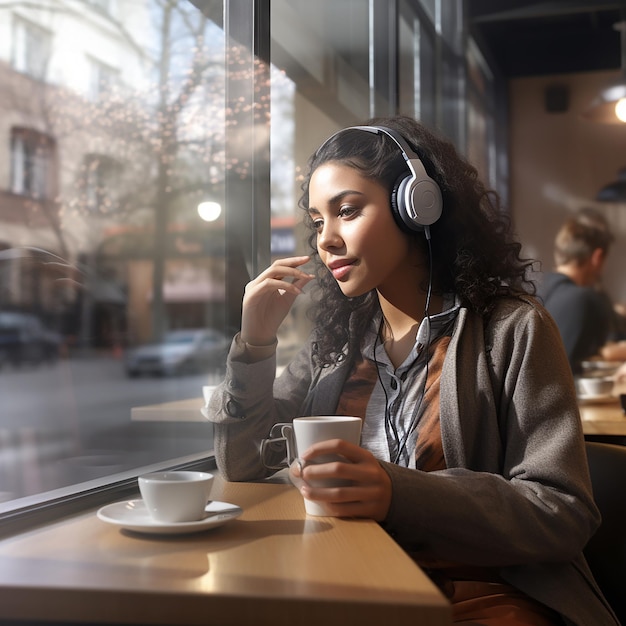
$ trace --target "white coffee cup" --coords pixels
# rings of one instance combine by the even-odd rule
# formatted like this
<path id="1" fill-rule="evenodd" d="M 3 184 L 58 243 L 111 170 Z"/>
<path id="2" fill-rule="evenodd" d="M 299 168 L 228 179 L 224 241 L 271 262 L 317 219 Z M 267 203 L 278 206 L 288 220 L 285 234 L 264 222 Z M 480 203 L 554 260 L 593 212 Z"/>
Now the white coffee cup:
<path id="1" fill-rule="evenodd" d="M 609 377 L 582 377 L 577 380 L 578 391 L 579 395 L 592 397 L 595 396 L 601 396 L 608 395 L 612 392 L 614 383 L 613 379 Z"/>
<path id="2" fill-rule="evenodd" d="M 342 416 L 312 416 L 295 418 L 292 423 L 283 423 L 275 424 L 269 438 L 264 443 L 269 444 L 277 440 L 284 440 L 287 447 L 287 464 L 299 459 L 300 454 L 316 443 L 333 439 L 341 439 L 359 446 L 360 441 L 362 421 L 360 417 Z M 304 499 L 306 514 L 317 516 L 329 515 L 324 508 L 323 503 Z M 345 459 L 338 455 L 322 455 L 309 462 L 316 464 L 337 461 L 344 461 Z M 340 480 L 330 479 L 311 483 L 311 486 L 320 486 L 325 487 L 340 486 L 346 483 Z M 279 431 L 280 437 L 272 438 Z"/>
<path id="3" fill-rule="evenodd" d="M 195 471 L 163 471 L 143 475 L 138 478 L 139 488 L 145 505 L 154 521 L 164 523 L 173 523 L 199 521 L 203 518 L 206 505 L 209 500 L 214 477 L 211 473 Z"/>

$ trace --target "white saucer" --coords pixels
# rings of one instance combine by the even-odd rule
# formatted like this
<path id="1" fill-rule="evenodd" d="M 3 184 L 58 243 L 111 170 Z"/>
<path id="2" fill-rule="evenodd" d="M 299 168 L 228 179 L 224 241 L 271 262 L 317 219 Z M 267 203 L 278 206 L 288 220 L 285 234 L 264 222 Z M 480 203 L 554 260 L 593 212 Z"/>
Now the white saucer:
<path id="1" fill-rule="evenodd" d="M 206 514 L 204 519 L 190 522 L 169 523 L 157 522 L 152 519 L 142 499 L 128 501 L 109 504 L 99 509 L 96 516 L 102 521 L 136 532 L 154 534 L 185 534 L 203 531 L 218 527 L 240 516 L 244 512 L 241 508 L 235 505 L 223 502 L 213 501 L 208 504 L 205 509 Z"/>

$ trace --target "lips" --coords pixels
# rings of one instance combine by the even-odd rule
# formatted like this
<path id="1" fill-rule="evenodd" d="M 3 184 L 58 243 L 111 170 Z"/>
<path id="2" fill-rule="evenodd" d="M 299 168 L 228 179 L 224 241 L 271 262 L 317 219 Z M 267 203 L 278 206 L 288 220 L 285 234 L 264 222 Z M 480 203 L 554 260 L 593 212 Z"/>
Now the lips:
<path id="1" fill-rule="evenodd" d="M 329 263 L 328 267 L 332 274 L 335 279 L 339 281 L 345 278 L 352 268 L 355 262 L 354 260 L 344 259 L 339 259 L 341 260 L 336 260 Z"/>

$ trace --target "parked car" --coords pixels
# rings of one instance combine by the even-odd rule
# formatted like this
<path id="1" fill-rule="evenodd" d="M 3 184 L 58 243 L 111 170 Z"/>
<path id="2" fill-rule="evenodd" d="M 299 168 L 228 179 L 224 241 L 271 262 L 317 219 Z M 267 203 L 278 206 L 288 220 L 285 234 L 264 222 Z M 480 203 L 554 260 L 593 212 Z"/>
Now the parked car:
<path id="1" fill-rule="evenodd" d="M 0 366 L 9 363 L 16 367 L 26 364 L 38 365 L 42 363 L 53 363 L 59 358 L 62 339 L 59 334 L 45 327 L 41 320 L 35 314 L 11 311 L 0 311 Z"/>
<path id="2" fill-rule="evenodd" d="M 216 369 L 223 370 L 230 341 L 224 334 L 214 329 L 185 329 L 166 332 L 163 342 L 154 344 L 149 344 L 128 350 L 125 355 L 125 371 L 130 378 L 145 374 L 169 376 L 189 372 L 213 371 Z"/>

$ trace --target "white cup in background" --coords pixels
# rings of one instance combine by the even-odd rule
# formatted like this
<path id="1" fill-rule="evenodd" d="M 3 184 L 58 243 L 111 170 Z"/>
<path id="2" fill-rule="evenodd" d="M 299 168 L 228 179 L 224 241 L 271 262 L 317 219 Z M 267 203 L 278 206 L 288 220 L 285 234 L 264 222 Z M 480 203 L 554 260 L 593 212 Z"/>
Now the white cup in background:
<path id="1" fill-rule="evenodd" d="M 205 508 L 209 500 L 214 477 L 211 473 L 195 471 L 163 471 L 143 475 L 138 478 L 139 489 L 146 507 L 154 521 L 164 523 L 173 523 L 197 521 L 203 519 Z"/>
<path id="2" fill-rule="evenodd" d="M 611 394 L 614 384 L 613 378 L 608 377 L 582 377 L 577 380 L 578 393 L 582 396 L 602 396 Z"/>
<path id="3" fill-rule="evenodd" d="M 295 418 L 292 423 L 280 423 L 274 425 L 269 439 L 264 440 L 264 446 L 271 447 L 273 441 L 285 440 L 287 448 L 287 463 L 291 463 L 310 447 L 316 443 L 333 439 L 341 439 L 359 446 L 360 441 L 362 421 L 360 417 L 342 416 L 313 416 Z M 304 499 L 306 514 L 317 516 L 329 515 L 324 508 L 323 503 Z M 335 461 L 344 461 L 343 457 L 336 455 L 324 455 L 317 458 L 310 463 L 325 463 Z M 340 480 L 327 480 L 311 483 L 312 486 L 323 486 L 330 487 L 345 484 Z M 278 432 L 281 437 L 274 437 Z"/>

